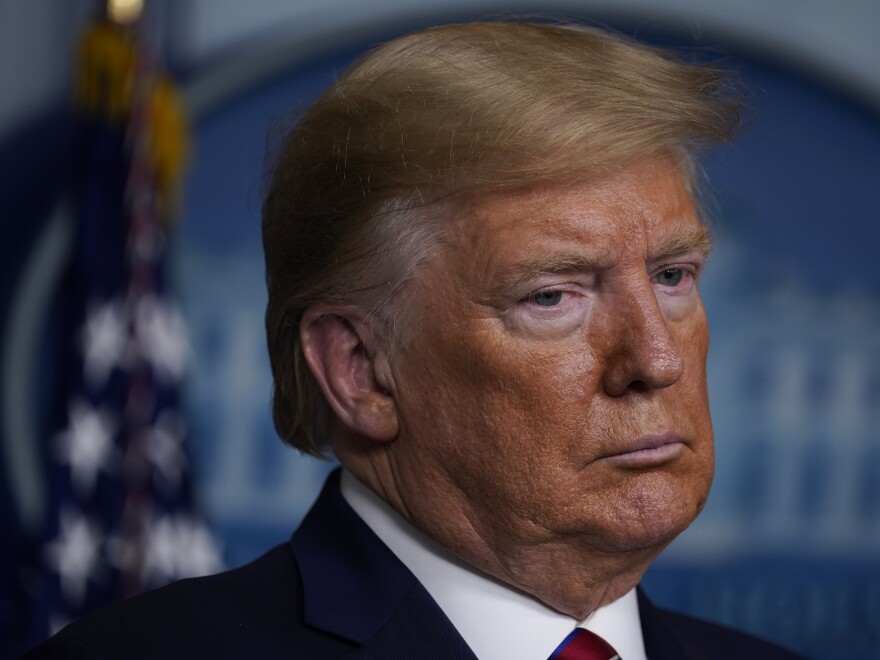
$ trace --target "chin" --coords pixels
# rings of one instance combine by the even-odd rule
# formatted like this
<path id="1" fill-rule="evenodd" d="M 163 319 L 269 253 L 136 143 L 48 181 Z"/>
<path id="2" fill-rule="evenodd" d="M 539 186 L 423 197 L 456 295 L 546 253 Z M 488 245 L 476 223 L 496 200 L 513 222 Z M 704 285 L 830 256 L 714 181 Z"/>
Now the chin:
<path id="1" fill-rule="evenodd" d="M 667 476 L 657 475 L 643 475 L 615 498 L 606 520 L 608 524 L 602 535 L 610 551 L 627 551 L 655 549 L 659 552 L 690 525 L 703 508 L 708 492 L 709 480 L 704 484 L 688 484 L 686 488 Z"/>

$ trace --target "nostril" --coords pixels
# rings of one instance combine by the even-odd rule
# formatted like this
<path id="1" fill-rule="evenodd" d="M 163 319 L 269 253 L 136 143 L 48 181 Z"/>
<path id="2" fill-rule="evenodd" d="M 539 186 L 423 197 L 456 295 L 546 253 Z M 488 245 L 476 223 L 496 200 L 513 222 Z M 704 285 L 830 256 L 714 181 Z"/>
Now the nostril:
<path id="1" fill-rule="evenodd" d="M 625 338 L 621 337 L 617 350 L 607 357 L 604 389 L 610 396 L 621 396 L 629 392 L 643 393 L 671 386 L 682 377 L 684 370 L 684 361 L 680 350 L 675 340 L 664 326 L 661 332 L 653 333 L 646 331 L 639 333 L 631 333 Z"/>
<path id="2" fill-rule="evenodd" d="M 628 389 L 637 392 L 646 392 L 652 389 L 645 381 L 639 380 L 635 380 L 629 384 Z"/>

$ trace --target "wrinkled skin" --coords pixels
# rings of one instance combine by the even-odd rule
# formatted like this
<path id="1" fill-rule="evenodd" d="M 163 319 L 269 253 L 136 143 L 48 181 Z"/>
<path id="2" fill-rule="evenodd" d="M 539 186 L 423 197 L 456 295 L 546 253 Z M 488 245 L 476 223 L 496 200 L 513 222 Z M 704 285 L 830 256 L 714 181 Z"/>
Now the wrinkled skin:
<path id="1" fill-rule="evenodd" d="M 405 345 L 389 356 L 379 380 L 392 403 L 381 414 L 393 415 L 398 434 L 361 452 L 345 441 L 335 445 L 343 463 L 415 525 L 468 562 L 557 609 L 580 618 L 633 588 L 655 555 L 692 522 L 704 504 L 712 478 L 713 454 L 705 369 L 709 330 L 696 283 L 708 251 L 708 242 L 678 171 L 670 159 L 642 160 L 611 176 L 572 184 L 545 185 L 514 193 L 483 195 L 459 207 L 451 240 L 420 269 L 408 293 L 408 317 L 417 320 Z"/>

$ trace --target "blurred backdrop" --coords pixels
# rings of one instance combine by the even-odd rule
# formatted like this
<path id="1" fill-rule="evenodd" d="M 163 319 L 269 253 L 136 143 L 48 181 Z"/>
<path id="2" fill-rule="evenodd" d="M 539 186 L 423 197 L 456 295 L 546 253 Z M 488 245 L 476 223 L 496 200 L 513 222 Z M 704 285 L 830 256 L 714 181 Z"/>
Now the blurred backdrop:
<path id="1" fill-rule="evenodd" d="M 751 91 L 751 125 L 732 148 L 709 156 L 704 166 L 715 191 L 713 218 L 717 247 L 702 287 L 713 331 L 709 370 L 717 450 L 717 477 L 706 511 L 654 564 L 644 583 L 650 596 L 661 604 L 750 630 L 818 658 L 876 658 L 880 656 L 880 275 L 876 257 L 880 233 L 880 4 L 873 1 L 643 0 L 545 2 L 457 0 L 288 0 L 157 0 L 147 5 L 139 32 L 154 72 L 164 70 L 177 80 L 175 97 L 188 117 L 189 163 L 174 221 L 155 260 L 126 265 L 126 274 L 148 267 L 155 287 L 141 291 L 141 309 L 160 309 L 149 335 L 164 351 L 140 345 L 156 405 L 150 418 L 150 510 L 164 512 L 137 564 L 142 584 L 244 563 L 289 536 L 313 500 L 331 464 L 301 457 L 280 445 L 268 411 L 271 384 L 262 323 L 265 300 L 259 230 L 262 167 L 267 144 L 293 111 L 310 102 L 352 59 L 371 45 L 405 31 L 443 22 L 515 15 L 554 17 L 608 26 L 650 42 L 690 49 L 738 70 Z M 91 387 L 89 379 L 71 385 L 67 341 L 83 332 L 72 319 L 69 263 L 110 259 L 104 231 L 82 234 L 84 170 L 82 121 L 71 111 L 78 47 L 104 3 L 57 0 L 0 1 L 0 237 L 4 252 L 0 306 L 2 361 L 0 516 L 5 542 L 0 545 L 0 651 L 12 657 L 17 645 L 64 621 L 52 615 L 52 595 L 85 601 L 110 582 L 104 560 L 121 572 L 131 539 L 98 527 L 78 527 L 60 512 L 75 462 L 71 457 L 71 389 Z M 84 480 L 97 489 L 109 476 L 112 451 L 85 439 L 70 493 L 79 498 Z M 128 383 L 144 380 L 128 367 Z M 137 172 L 136 156 L 121 165 Z M 80 354 L 77 369 L 93 364 Z M 120 480 L 132 471 L 120 462 Z"/>

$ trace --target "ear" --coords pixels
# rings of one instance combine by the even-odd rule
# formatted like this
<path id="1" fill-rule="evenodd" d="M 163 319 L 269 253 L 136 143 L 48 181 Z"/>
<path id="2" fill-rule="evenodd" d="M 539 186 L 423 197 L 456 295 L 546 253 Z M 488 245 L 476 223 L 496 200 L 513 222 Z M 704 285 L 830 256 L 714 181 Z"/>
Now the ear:
<path id="1" fill-rule="evenodd" d="M 300 325 L 300 336 L 305 358 L 328 403 L 341 422 L 348 428 L 362 436 L 378 441 L 390 441 L 397 437 L 399 426 L 396 405 L 392 392 L 393 386 L 385 348 L 376 338 L 360 310 L 347 307 L 314 307 L 306 310 Z"/>

